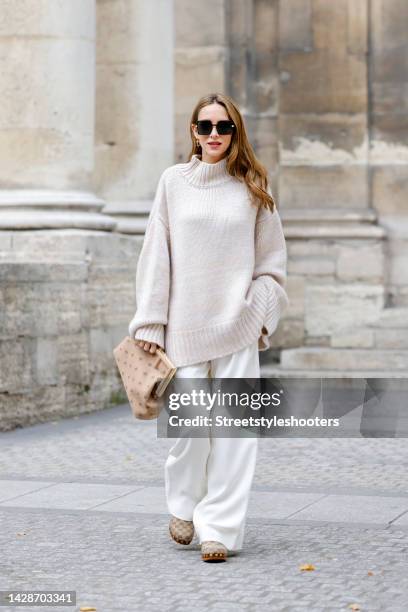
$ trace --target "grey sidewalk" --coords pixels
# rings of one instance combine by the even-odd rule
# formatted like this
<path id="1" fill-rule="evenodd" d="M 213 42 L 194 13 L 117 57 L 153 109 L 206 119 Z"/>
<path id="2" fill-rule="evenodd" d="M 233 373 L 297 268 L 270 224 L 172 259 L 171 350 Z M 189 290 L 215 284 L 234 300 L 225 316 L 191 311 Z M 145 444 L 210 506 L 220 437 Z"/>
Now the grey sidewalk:
<path id="1" fill-rule="evenodd" d="M 172 440 L 156 439 L 155 422 L 136 422 L 127 405 L 94 414 L 0 434 L 0 544 L 3 554 L 0 563 L 0 589 L 64 589 L 77 591 L 77 606 L 47 609 L 79 610 L 81 606 L 95 606 L 99 612 L 122 610 L 184 610 L 191 606 L 198 610 L 321 610 L 350 610 L 349 604 L 358 604 L 361 610 L 406 610 L 408 606 L 408 447 L 406 439 L 260 439 L 257 468 L 249 508 L 244 550 L 224 564 L 209 565 L 200 561 L 197 539 L 188 547 L 178 546 L 169 539 L 163 480 L 163 464 Z M 38 610 L 38 607 L 0 608 L 4 610 Z M 311 563 L 315 571 L 301 571 L 300 566 Z"/>

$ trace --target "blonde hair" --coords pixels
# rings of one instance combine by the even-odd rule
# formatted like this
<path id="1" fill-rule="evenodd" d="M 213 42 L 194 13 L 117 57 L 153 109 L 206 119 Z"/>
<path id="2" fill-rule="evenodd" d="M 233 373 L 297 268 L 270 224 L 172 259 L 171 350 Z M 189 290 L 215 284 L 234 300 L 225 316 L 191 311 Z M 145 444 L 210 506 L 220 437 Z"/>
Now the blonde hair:
<path id="1" fill-rule="evenodd" d="M 273 212 L 276 205 L 271 193 L 268 193 L 268 180 L 267 171 L 263 164 L 257 159 L 252 146 L 248 140 L 243 119 L 238 107 L 230 97 L 220 93 L 211 93 L 200 98 L 192 113 L 190 122 L 190 134 L 192 142 L 192 148 L 188 160 L 195 154 L 201 157 L 201 148 L 198 144 L 191 128 L 191 124 L 197 124 L 199 112 L 204 107 L 210 104 L 217 103 L 225 107 L 229 120 L 232 120 L 235 126 L 230 145 L 226 153 L 226 168 L 228 172 L 242 182 L 245 182 L 249 190 L 252 204 L 267 207 Z"/>

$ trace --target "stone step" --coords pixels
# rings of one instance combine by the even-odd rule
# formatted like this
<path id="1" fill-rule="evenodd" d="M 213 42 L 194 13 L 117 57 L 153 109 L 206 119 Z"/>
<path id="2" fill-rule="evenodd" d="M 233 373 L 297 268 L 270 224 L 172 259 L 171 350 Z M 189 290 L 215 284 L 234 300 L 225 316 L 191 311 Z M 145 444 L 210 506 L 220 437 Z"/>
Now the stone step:
<path id="1" fill-rule="evenodd" d="M 319 378 L 334 378 L 338 379 L 347 378 L 358 378 L 368 379 L 372 378 L 397 379 L 408 379 L 408 373 L 404 370 L 348 370 L 340 369 L 336 370 L 322 369 L 309 370 L 303 369 L 292 369 L 284 368 L 279 364 L 274 365 L 270 364 L 265 364 L 261 366 L 261 378 L 268 378 L 296 379 L 307 378 L 312 379 Z"/>
<path id="2" fill-rule="evenodd" d="M 372 209 L 354 210 L 356 209 L 344 209 L 340 210 L 336 208 L 333 209 L 327 208 L 313 208 L 299 209 L 291 208 L 282 210 L 281 215 L 282 219 L 292 222 L 309 223 L 318 223 L 323 224 L 328 222 L 332 222 L 344 224 L 357 223 L 376 223 L 378 218 L 376 212 Z"/>
<path id="3" fill-rule="evenodd" d="M 377 214 L 372 210 L 353 210 L 347 211 L 343 210 L 340 212 L 336 209 L 332 209 L 291 209 L 281 211 L 281 216 L 285 231 L 286 237 L 290 239 L 303 240 L 310 238 L 329 239 L 333 238 L 356 239 L 369 239 L 376 240 L 384 238 L 386 234 L 384 228 L 377 223 Z"/>
<path id="4" fill-rule="evenodd" d="M 384 229 L 380 226 L 372 224 L 363 224 L 351 223 L 342 225 L 328 222 L 320 224 L 310 224 L 303 222 L 302 223 L 283 218 L 283 223 L 285 230 L 285 237 L 291 239 L 303 240 L 313 238 L 324 239 L 339 238 L 343 238 L 347 240 L 364 238 L 375 240 L 384 238 L 386 234 Z"/>
<path id="5" fill-rule="evenodd" d="M 408 350 L 366 349 L 344 349 L 321 347 L 302 348 L 286 349 L 281 352 L 281 368 L 289 370 L 309 370 L 316 371 L 320 370 L 351 371 L 357 370 L 362 371 L 392 371 L 397 370 L 404 371 L 408 377 Z"/>

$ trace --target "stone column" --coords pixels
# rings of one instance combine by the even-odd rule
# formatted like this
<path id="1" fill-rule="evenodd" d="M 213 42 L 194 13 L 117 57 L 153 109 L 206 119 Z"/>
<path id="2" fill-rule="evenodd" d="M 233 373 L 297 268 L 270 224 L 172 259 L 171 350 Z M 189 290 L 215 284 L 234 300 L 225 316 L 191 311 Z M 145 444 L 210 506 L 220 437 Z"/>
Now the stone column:
<path id="1" fill-rule="evenodd" d="M 371 111 L 370 116 L 370 163 L 373 206 L 378 213 L 380 222 L 387 230 L 389 237 L 389 287 L 392 304 L 405 309 L 407 322 L 408 318 L 408 163 L 408 38 L 408 6 L 404 0 L 370 0 L 370 32 L 371 52 L 369 58 Z"/>
<path id="2" fill-rule="evenodd" d="M 116 221 L 101 212 L 104 202 L 94 194 L 92 187 L 94 164 L 95 50 L 95 0 L 22 0 L 18 2 L 0 0 L 0 311 L 0 430 L 99 409 L 116 401 L 122 388 L 113 361 L 112 349 L 124 335 L 134 307 L 134 245 L 115 232 Z"/>
<path id="3" fill-rule="evenodd" d="M 226 23 L 225 0 L 217 0 L 210 3 L 192 2 L 188 0 L 175 0 L 175 34 L 176 38 L 175 59 L 175 99 L 177 103 L 175 110 L 175 136 L 176 162 L 184 162 L 191 147 L 189 131 L 189 122 L 193 108 L 201 96 L 213 92 L 227 92 L 227 75 L 228 43 L 226 39 Z M 237 15 L 241 9 L 241 2 L 237 2 Z"/>
<path id="4" fill-rule="evenodd" d="M 174 162 L 173 12 L 173 0 L 119 0 L 112 2 L 97 0 L 97 36 L 95 174 L 96 191 L 108 202 L 103 211 L 113 216 L 118 222 L 116 231 L 129 234 L 143 234 L 160 173 Z"/>
<path id="5" fill-rule="evenodd" d="M 114 220 L 100 212 L 105 203 L 92 192 L 92 177 L 94 162 L 95 54 L 95 0 L 73 0 L 62 2 L 50 0 L 20 1 L 0 0 L 0 229 L 84 228 L 89 229 L 112 230 L 116 225 Z"/>

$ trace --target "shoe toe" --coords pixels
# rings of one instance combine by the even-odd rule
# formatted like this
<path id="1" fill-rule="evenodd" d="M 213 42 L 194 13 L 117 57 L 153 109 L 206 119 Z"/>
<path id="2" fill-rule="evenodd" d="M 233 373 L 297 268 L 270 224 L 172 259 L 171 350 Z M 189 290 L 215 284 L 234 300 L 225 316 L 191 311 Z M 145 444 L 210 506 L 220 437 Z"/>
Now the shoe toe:
<path id="1" fill-rule="evenodd" d="M 203 561 L 212 562 L 220 562 L 225 561 L 228 555 L 228 550 L 222 543 L 215 541 L 204 541 L 201 545 L 201 555 Z"/>
<path id="2" fill-rule="evenodd" d="M 186 521 L 173 516 L 170 521 L 169 526 L 169 531 L 171 536 L 177 543 L 186 545 L 190 544 L 193 538 L 194 534 L 194 526 L 192 521 Z"/>

